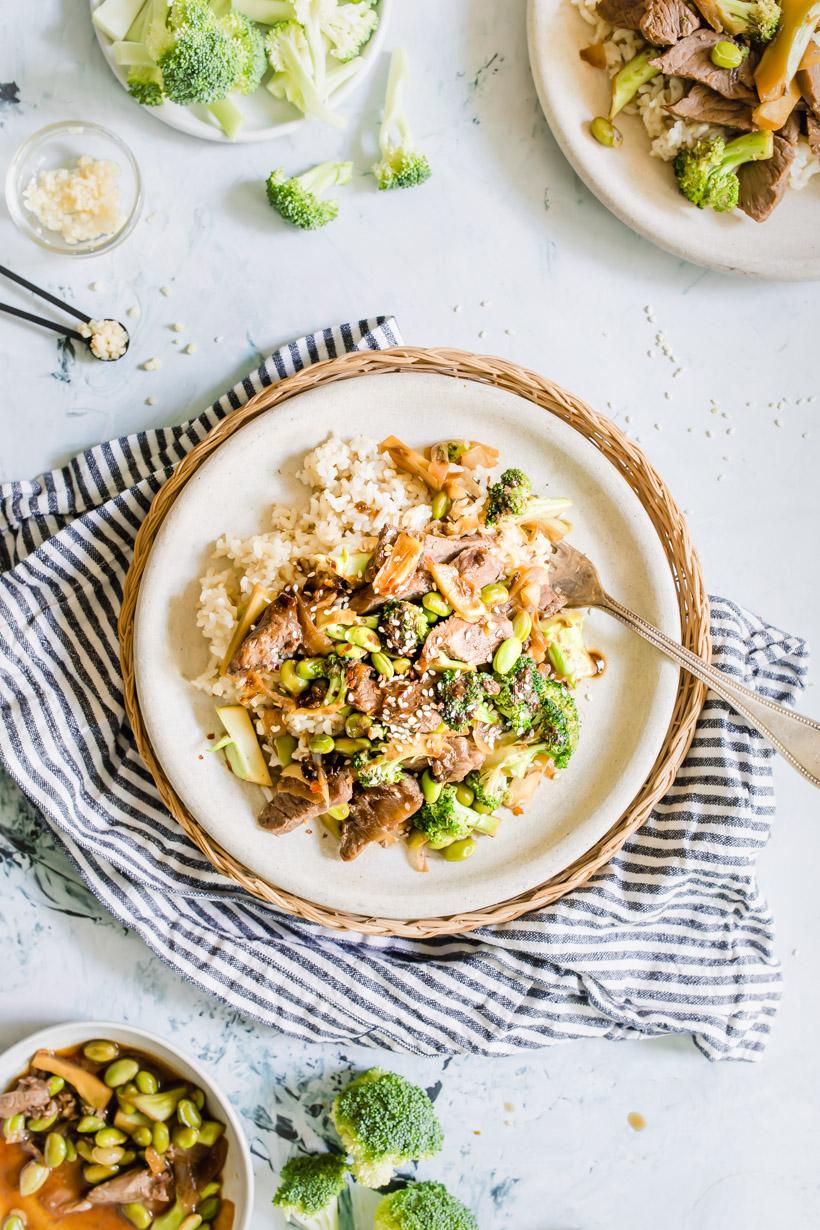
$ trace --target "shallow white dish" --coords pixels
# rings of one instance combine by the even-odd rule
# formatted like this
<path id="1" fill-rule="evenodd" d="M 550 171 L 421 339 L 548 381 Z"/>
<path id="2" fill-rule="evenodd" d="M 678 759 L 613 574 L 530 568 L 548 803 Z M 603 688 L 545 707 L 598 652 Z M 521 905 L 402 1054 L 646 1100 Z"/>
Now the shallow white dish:
<path id="1" fill-rule="evenodd" d="M 243 114 L 245 123 L 233 140 L 229 139 L 209 116 L 205 107 L 187 108 L 168 102 L 158 107 L 141 107 L 142 111 L 153 116 L 174 129 L 195 137 L 231 145 L 244 142 L 266 141 L 293 133 L 308 121 L 289 103 L 276 100 L 263 87 L 249 97 L 231 96 Z M 379 25 L 362 53 L 359 70 L 332 95 L 331 104 L 334 110 L 361 84 L 375 63 L 387 31 L 393 0 L 378 0 Z M 127 69 L 115 63 L 111 54 L 111 40 L 92 22 L 96 37 L 110 70 L 127 93 Z M 101 4 L 103 0 L 89 0 L 91 13 Z"/>
<path id="2" fill-rule="evenodd" d="M 318 822 L 281 838 L 264 832 L 254 822 L 263 802 L 262 791 L 237 781 L 217 756 L 203 755 L 207 734 L 217 729 L 213 700 L 186 682 L 204 670 L 208 654 L 195 622 L 198 586 L 212 542 L 225 532 L 244 536 L 258 531 L 272 502 L 304 502 L 307 490 L 293 478 L 304 453 L 333 431 L 343 436 L 396 434 L 419 446 L 447 436 L 478 438 L 502 448 L 502 464 L 525 467 L 537 489 L 572 497 L 573 542 L 599 563 L 603 578 L 614 594 L 676 638 L 681 634 L 675 589 L 658 537 L 640 502 L 618 473 L 584 437 L 531 402 L 493 387 L 436 374 L 367 375 L 310 390 L 259 416 L 224 442 L 186 485 L 166 517 L 146 563 L 135 616 L 135 670 L 140 705 L 150 740 L 171 784 L 196 819 L 233 856 L 274 885 L 333 909 L 402 919 L 453 914 L 494 904 L 538 885 L 567 867 L 606 833 L 641 788 L 664 742 L 676 696 L 678 669 L 631 633 L 597 612 L 589 617 L 590 643 L 605 652 L 609 665 L 606 675 L 589 686 L 590 700 L 579 699 L 585 729 L 570 767 L 554 782 L 544 782 L 524 817 L 505 817 L 496 839 L 482 841 L 470 862 L 454 865 L 433 857 L 426 876 L 411 869 L 402 842 L 387 850 L 373 845 L 352 863 L 341 863 Z"/>
<path id="3" fill-rule="evenodd" d="M 766 223 L 757 224 L 737 209 L 726 215 L 694 208 L 678 193 L 671 165 L 650 156 L 649 139 L 638 116 L 620 115 L 617 122 L 625 140 L 618 150 L 603 147 L 589 135 L 589 120 L 607 110 L 607 75 L 581 61 L 579 51 L 592 41 L 592 30 L 568 0 L 528 0 L 529 55 L 536 88 L 551 131 L 570 164 L 589 189 L 622 222 L 675 256 L 715 270 L 783 280 L 820 279 L 820 174 L 800 191 L 790 189 Z"/>
<path id="4" fill-rule="evenodd" d="M 0 1091 L 4 1090 L 27 1066 L 31 1058 L 38 1049 L 62 1050 L 96 1038 L 106 1038 L 137 1049 L 153 1056 L 192 1083 L 202 1088 L 217 1119 L 226 1125 L 227 1153 L 223 1177 L 223 1197 L 234 1204 L 235 1211 L 232 1230 L 249 1230 L 253 1205 L 254 1182 L 250 1152 L 238 1116 L 207 1070 L 165 1040 L 147 1031 L 124 1024 L 105 1021 L 74 1021 L 48 1027 L 25 1037 L 0 1054 Z"/>

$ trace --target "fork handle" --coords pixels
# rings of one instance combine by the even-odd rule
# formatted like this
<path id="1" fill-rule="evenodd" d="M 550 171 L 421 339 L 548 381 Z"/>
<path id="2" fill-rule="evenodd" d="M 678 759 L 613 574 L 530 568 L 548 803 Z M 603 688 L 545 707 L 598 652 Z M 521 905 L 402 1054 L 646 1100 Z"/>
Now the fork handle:
<path id="1" fill-rule="evenodd" d="M 815 786 L 820 787 L 820 723 L 754 692 L 679 644 L 640 616 L 606 595 L 602 607 L 704 683 L 742 716 L 783 755 L 786 760 Z"/>

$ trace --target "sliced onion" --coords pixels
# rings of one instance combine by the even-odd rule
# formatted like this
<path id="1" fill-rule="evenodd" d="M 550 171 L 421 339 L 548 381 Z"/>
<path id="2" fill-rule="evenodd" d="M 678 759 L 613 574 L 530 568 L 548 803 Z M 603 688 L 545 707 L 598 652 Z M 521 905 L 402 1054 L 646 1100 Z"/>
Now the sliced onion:
<path id="1" fill-rule="evenodd" d="M 379 569 L 373 579 L 372 586 L 374 593 L 384 596 L 390 596 L 399 592 L 415 573 L 423 550 L 423 540 L 403 531 L 397 537 L 389 558 Z"/>
<path id="2" fill-rule="evenodd" d="M 425 561 L 426 566 L 435 580 L 438 589 L 454 612 L 468 622 L 474 623 L 487 618 L 488 611 L 480 596 L 480 591 L 473 581 L 461 574 L 456 567 L 443 563 L 438 563 L 428 557 Z"/>
<path id="3" fill-rule="evenodd" d="M 333 647 L 332 641 L 318 628 L 307 606 L 301 596 L 297 593 L 296 597 L 297 611 L 304 646 L 310 656 L 324 656 L 330 653 Z"/>

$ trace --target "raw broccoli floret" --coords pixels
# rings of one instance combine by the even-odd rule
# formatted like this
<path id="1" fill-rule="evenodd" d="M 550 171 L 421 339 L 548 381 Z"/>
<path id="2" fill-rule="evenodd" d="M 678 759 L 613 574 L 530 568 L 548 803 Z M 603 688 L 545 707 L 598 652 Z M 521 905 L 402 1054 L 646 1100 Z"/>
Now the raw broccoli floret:
<path id="1" fill-rule="evenodd" d="M 293 1157 L 287 1161 L 281 1171 L 279 1186 L 273 1198 L 273 1204 L 279 1207 L 290 1223 L 306 1230 L 339 1230 L 338 1197 L 344 1189 L 348 1167 L 345 1158 L 332 1154 Z"/>
<path id="2" fill-rule="evenodd" d="M 407 71 L 407 57 L 404 51 L 396 50 L 392 56 L 387 88 L 383 118 L 379 134 L 380 159 L 373 165 L 372 172 L 380 189 L 406 188 L 418 185 L 430 178 L 431 170 L 428 160 L 415 146 L 404 109 L 403 94 Z"/>
<path id="3" fill-rule="evenodd" d="M 463 840 L 474 832 L 494 833 L 498 824 L 489 817 L 458 801 L 455 784 L 444 784 L 434 801 L 425 803 L 412 818 L 412 825 L 426 835 L 428 846 L 432 849 L 442 849 L 456 841 Z"/>
<path id="4" fill-rule="evenodd" d="M 745 35 L 757 42 L 765 44 L 773 39 L 777 31 L 781 17 L 781 7 L 777 0 L 716 0 L 716 8 L 721 22 L 725 30 L 735 35 Z"/>
<path id="5" fill-rule="evenodd" d="M 331 111 L 317 85 L 316 78 L 316 67 L 308 38 L 302 25 L 295 21 L 282 21 L 271 26 L 266 38 L 267 56 L 276 75 L 265 86 L 275 97 L 286 100 L 305 114 L 312 115 L 336 127 L 343 127 L 344 119 Z"/>
<path id="6" fill-rule="evenodd" d="M 580 733 L 580 721 L 576 705 L 571 693 L 565 685 L 555 680 L 543 680 L 543 697 L 537 720 L 538 736 L 545 742 L 547 751 L 558 768 L 565 767 L 577 746 Z"/>
<path id="7" fill-rule="evenodd" d="M 497 482 L 489 486 L 484 515 L 485 523 L 490 526 L 501 520 L 508 521 L 536 521 L 539 517 L 547 518 L 554 517 L 569 506 L 571 502 L 563 498 L 543 498 L 533 496 L 531 482 L 528 476 L 518 468 L 512 468 L 503 472 Z"/>
<path id="8" fill-rule="evenodd" d="M 320 228 L 337 217 L 339 208 L 337 201 L 323 199 L 322 194 L 330 187 L 343 185 L 350 181 L 352 170 L 352 162 L 327 161 L 316 166 L 299 176 L 288 178 L 281 169 L 275 169 L 267 179 L 267 194 L 269 203 L 285 220 L 302 229 L 311 230 Z"/>
<path id="9" fill-rule="evenodd" d="M 240 71 L 240 51 L 236 42 L 215 25 L 202 28 L 187 26 L 179 30 L 173 46 L 159 57 L 166 95 L 173 101 L 181 105 L 213 103 L 224 99 L 233 88 Z"/>
<path id="10" fill-rule="evenodd" d="M 154 69 L 143 67 L 134 67 L 129 70 L 127 81 L 128 93 L 143 106 L 160 106 L 165 100 L 162 77 L 158 69 Z"/>
<path id="11" fill-rule="evenodd" d="M 232 10 L 219 21 L 220 29 L 235 41 L 239 50 L 239 68 L 234 87 L 243 95 L 248 95 L 254 92 L 260 85 L 268 66 L 264 35 L 258 26 L 243 14 Z"/>
<path id="12" fill-rule="evenodd" d="M 370 788 L 394 784 L 400 781 L 404 775 L 404 767 L 405 761 L 401 758 L 369 757 L 367 753 L 361 752 L 354 755 L 353 760 L 353 768 L 359 783 L 366 788 Z"/>
<path id="13" fill-rule="evenodd" d="M 443 1184 L 427 1181 L 414 1184 L 385 1196 L 376 1209 L 373 1230 L 478 1230 L 478 1223 L 471 1211 L 447 1191 Z"/>
<path id="14" fill-rule="evenodd" d="M 354 0 L 333 7 L 321 23 L 321 29 L 332 45 L 330 55 L 342 62 L 348 62 L 359 56 L 363 48 L 372 36 L 379 23 L 379 13 L 364 0 Z"/>
<path id="15" fill-rule="evenodd" d="M 486 699 L 482 676 L 477 672 L 453 670 L 445 670 L 440 674 L 436 685 L 437 695 L 443 719 L 453 729 L 462 731 L 475 716 Z"/>
<path id="16" fill-rule="evenodd" d="M 167 9 L 167 24 L 172 30 L 193 29 L 204 29 L 215 26 L 215 17 L 214 12 L 207 0 L 172 0 Z"/>
<path id="17" fill-rule="evenodd" d="M 699 208 L 709 207 L 718 212 L 732 210 L 738 203 L 740 186 L 736 170 L 746 162 L 769 159 L 773 152 L 773 134 L 769 131 L 758 131 L 746 134 L 727 143 L 720 136 L 699 142 L 693 149 L 681 149 L 674 160 L 674 169 L 680 192 Z"/>
<path id="18" fill-rule="evenodd" d="M 396 600 L 387 602 L 381 610 L 378 628 L 378 632 L 390 650 L 401 656 L 413 656 L 421 646 L 429 630 L 429 625 L 421 608 L 408 601 Z"/>
<path id="19" fill-rule="evenodd" d="M 343 1144 L 352 1159 L 352 1171 L 357 1181 L 370 1188 L 379 1188 L 388 1184 L 397 1166 L 432 1157 L 441 1151 L 443 1134 L 428 1094 L 399 1075 L 374 1068 L 357 1077 L 338 1094 L 332 1105 L 331 1117 Z"/>
<path id="20" fill-rule="evenodd" d="M 517 735 L 524 735 L 536 725 L 545 694 L 545 680 L 539 672 L 533 659 L 529 655 L 522 654 L 507 674 L 497 676 L 501 688 L 494 699 L 495 706 L 509 728 Z"/>

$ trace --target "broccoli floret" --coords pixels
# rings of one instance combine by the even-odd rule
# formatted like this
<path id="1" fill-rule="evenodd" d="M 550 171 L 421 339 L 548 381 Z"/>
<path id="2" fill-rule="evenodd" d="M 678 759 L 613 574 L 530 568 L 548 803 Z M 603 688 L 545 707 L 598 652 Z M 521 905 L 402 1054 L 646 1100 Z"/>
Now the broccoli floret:
<path id="1" fill-rule="evenodd" d="M 537 721 L 538 734 L 545 743 L 547 751 L 558 768 L 565 767 L 577 746 L 580 733 L 580 721 L 576 705 L 571 693 L 565 685 L 555 680 L 543 680 L 543 697 Z"/>
<path id="2" fill-rule="evenodd" d="M 458 801 L 455 784 L 444 784 L 434 802 L 425 802 L 421 809 L 412 817 L 412 824 L 426 835 L 430 849 L 442 849 L 456 841 L 462 840 L 474 832 L 494 833 L 497 826 L 486 814 L 482 814 Z"/>
<path id="3" fill-rule="evenodd" d="M 266 87 L 275 97 L 286 100 L 305 114 L 312 115 L 336 127 L 344 126 L 344 120 L 329 109 L 317 85 L 315 64 L 309 41 L 302 25 L 295 21 L 281 21 L 271 26 L 266 38 L 266 48 L 269 61 L 276 73 Z"/>
<path id="4" fill-rule="evenodd" d="M 757 42 L 764 44 L 770 42 L 776 34 L 781 18 L 781 7 L 777 0 L 716 0 L 716 9 L 725 30 L 735 35 L 745 35 Z"/>
<path id="5" fill-rule="evenodd" d="M 353 760 L 353 767 L 358 781 L 364 788 L 370 788 L 394 784 L 400 781 L 404 775 L 404 762 L 403 758 L 369 757 L 365 752 L 355 753 Z"/>
<path id="6" fill-rule="evenodd" d="M 599 664 L 586 648 L 583 639 L 583 615 L 579 610 L 562 612 L 541 626 L 546 641 L 548 658 L 555 672 L 562 677 L 571 687 L 575 687 L 580 679 L 593 677 L 599 673 Z"/>
<path id="7" fill-rule="evenodd" d="M 154 69 L 143 67 L 134 67 L 129 70 L 127 81 L 128 93 L 143 106 L 160 106 L 165 100 L 161 74 L 158 69 Z"/>
<path id="8" fill-rule="evenodd" d="M 323 199 L 321 194 L 332 186 L 344 185 L 349 182 L 352 172 L 352 163 L 329 161 L 318 165 L 299 176 L 288 178 L 281 169 L 273 170 L 267 181 L 267 194 L 269 203 L 285 220 L 297 227 L 307 230 L 319 229 L 338 216 L 338 205 L 336 201 Z"/>
<path id="9" fill-rule="evenodd" d="M 443 719 L 454 730 L 464 730 L 470 720 L 476 716 L 480 707 L 487 699 L 481 673 L 455 670 L 445 670 L 440 675 L 436 685 L 437 695 Z"/>
<path id="10" fill-rule="evenodd" d="M 427 1181 L 414 1184 L 385 1196 L 375 1211 L 374 1230 L 478 1230 L 478 1223 L 471 1211 L 447 1191 L 442 1183 Z"/>
<path id="11" fill-rule="evenodd" d="M 167 24 L 172 30 L 212 28 L 215 24 L 215 18 L 213 10 L 207 0 L 172 0 L 167 9 Z"/>
<path id="12" fill-rule="evenodd" d="M 693 149 L 681 149 L 674 160 L 674 169 L 680 192 L 699 208 L 709 207 L 718 212 L 732 210 L 738 203 L 740 186 L 736 170 L 746 162 L 769 159 L 773 151 L 773 134 L 769 131 L 758 131 L 747 134 L 727 143 L 720 136 L 699 142 Z"/>
<path id="13" fill-rule="evenodd" d="M 268 66 L 264 35 L 258 26 L 242 13 L 232 11 L 225 15 L 219 22 L 220 29 L 236 42 L 239 52 L 239 69 L 234 87 L 243 95 L 251 95 L 259 86 Z"/>
<path id="14" fill-rule="evenodd" d="M 512 468 L 503 472 L 498 481 L 489 487 L 484 514 L 485 525 L 492 525 L 501 520 L 525 522 L 554 517 L 569 506 L 571 502 L 563 498 L 543 498 L 533 496 L 531 482 L 528 476 L 518 468 Z"/>
<path id="15" fill-rule="evenodd" d="M 378 632 L 390 650 L 401 656 L 413 656 L 421 646 L 429 630 L 429 625 L 421 608 L 408 601 L 394 600 L 386 603 L 381 612 L 378 627 Z"/>
<path id="16" fill-rule="evenodd" d="M 474 798 L 473 809 L 486 814 L 491 814 L 504 804 L 508 793 L 508 779 L 500 768 L 489 768 L 491 769 L 472 770 L 465 779 L 465 784 L 474 791 Z"/>
<path id="17" fill-rule="evenodd" d="M 356 58 L 372 36 L 379 23 L 379 13 L 364 0 L 355 0 L 333 8 L 321 23 L 321 29 L 332 45 L 330 55 L 334 58 L 346 63 Z"/>
<path id="18" fill-rule="evenodd" d="M 332 1154 L 293 1157 L 286 1162 L 281 1172 L 279 1186 L 273 1198 L 273 1204 L 279 1207 L 291 1223 L 305 1230 L 340 1230 L 338 1198 L 344 1188 L 348 1167 L 345 1158 Z"/>
<path id="19" fill-rule="evenodd" d="M 159 66 L 162 71 L 166 95 L 173 101 L 181 105 L 213 103 L 224 99 L 234 86 L 240 71 L 240 52 L 237 43 L 217 27 L 196 28 L 187 26 L 179 31 L 172 47 L 160 56 Z"/>
<path id="20" fill-rule="evenodd" d="M 374 1068 L 357 1077 L 338 1094 L 332 1105 L 331 1117 L 343 1144 L 352 1159 L 352 1171 L 357 1181 L 370 1188 L 379 1188 L 388 1184 L 397 1166 L 435 1156 L 442 1148 L 443 1134 L 431 1101 L 424 1091 L 399 1075 Z"/>
<path id="21" fill-rule="evenodd" d="M 546 691 L 544 678 L 540 674 L 534 661 L 530 656 L 522 654 L 508 673 L 497 677 L 500 684 L 500 689 L 494 700 L 495 707 L 502 716 L 507 726 L 516 734 L 520 736 L 526 733 L 536 725 Z"/>
<path id="22" fill-rule="evenodd" d="M 431 169 L 427 158 L 417 150 L 404 112 L 403 95 L 407 71 L 407 57 L 403 50 L 395 50 L 392 56 L 387 88 L 383 118 L 379 134 L 380 159 L 374 164 L 372 171 L 380 190 L 411 187 L 421 184 L 431 177 Z"/>

